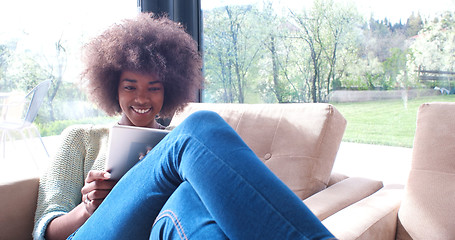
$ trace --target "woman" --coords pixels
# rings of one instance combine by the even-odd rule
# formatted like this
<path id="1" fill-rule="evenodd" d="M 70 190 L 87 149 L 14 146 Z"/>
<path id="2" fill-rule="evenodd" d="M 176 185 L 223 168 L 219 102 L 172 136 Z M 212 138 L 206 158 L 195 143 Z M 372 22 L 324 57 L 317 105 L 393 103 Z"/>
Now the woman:
<path id="1" fill-rule="evenodd" d="M 75 239 L 229 239 L 328 239 L 333 237 L 295 195 L 259 160 L 234 131 L 217 114 L 210 112 L 198 112 L 189 117 L 166 137 L 118 182 L 111 181 L 109 173 L 103 170 L 108 132 L 106 127 L 88 126 L 73 127 L 65 130 L 63 143 L 49 172 L 42 178 L 36 215 L 34 237 L 38 239 L 64 239 L 74 232 L 71 237 Z M 170 116 L 188 103 L 202 83 L 201 66 L 202 62 L 194 42 L 179 25 L 165 18 L 154 18 L 142 13 L 137 18 L 112 27 L 86 46 L 85 62 L 87 66 L 84 76 L 89 94 L 99 106 L 109 114 L 122 113 L 118 124 L 145 127 L 164 128 L 155 121 L 155 115 Z"/>

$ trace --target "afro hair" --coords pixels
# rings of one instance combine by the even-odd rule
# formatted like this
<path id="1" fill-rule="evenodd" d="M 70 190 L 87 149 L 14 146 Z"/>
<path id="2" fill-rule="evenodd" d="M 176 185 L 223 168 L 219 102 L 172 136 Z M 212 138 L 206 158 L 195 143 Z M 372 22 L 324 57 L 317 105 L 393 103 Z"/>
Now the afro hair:
<path id="1" fill-rule="evenodd" d="M 83 85 L 89 96 L 101 109 L 111 116 L 122 112 L 118 100 L 118 89 L 119 79 L 122 71 L 130 71 L 157 76 L 164 86 L 164 102 L 159 116 L 163 117 L 172 116 L 176 111 L 180 110 L 189 102 L 194 101 L 198 91 L 202 86 L 203 79 L 202 70 L 202 58 L 198 51 L 197 44 L 181 25 L 169 19 L 165 16 L 157 16 L 147 13 L 140 13 L 136 18 L 125 20 L 119 24 L 114 25 L 84 46 L 82 59 L 85 66 L 82 76 Z"/>

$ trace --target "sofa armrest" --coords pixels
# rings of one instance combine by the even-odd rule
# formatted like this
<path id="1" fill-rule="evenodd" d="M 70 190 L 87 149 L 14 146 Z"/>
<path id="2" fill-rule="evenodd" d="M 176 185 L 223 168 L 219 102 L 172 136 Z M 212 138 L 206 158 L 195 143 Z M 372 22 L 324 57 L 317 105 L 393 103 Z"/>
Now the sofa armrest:
<path id="1" fill-rule="evenodd" d="M 404 190 L 404 185 L 387 185 L 379 191 L 364 199 L 342 210 L 322 221 L 329 231 L 341 240 L 365 239 L 374 240 L 380 240 L 395 239 L 397 222 L 397 215 Z"/>
<path id="2" fill-rule="evenodd" d="M 1 234 L 0 239 L 14 239 L 18 240 L 27 239 L 32 239 L 32 235 L 34 220 L 34 216 L 36 208 L 39 180 L 38 178 L 32 178 L 30 179 L 21 180 L 5 183 L 0 183 L 0 232 Z"/>
<path id="3" fill-rule="evenodd" d="M 319 192 L 309 197 L 303 201 L 318 218 L 319 220 L 323 220 L 337 212 L 356 202 L 357 202 L 374 193 L 383 187 L 383 185 L 381 181 L 357 177 L 350 177 L 338 182 Z"/>
<path id="4" fill-rule="evenodd" d="M 350 177 L 346 175 L 341 173 L 333 172 L 332 172 L 328 183 L 327 186 L 328 187 L 329 187 Z"/>

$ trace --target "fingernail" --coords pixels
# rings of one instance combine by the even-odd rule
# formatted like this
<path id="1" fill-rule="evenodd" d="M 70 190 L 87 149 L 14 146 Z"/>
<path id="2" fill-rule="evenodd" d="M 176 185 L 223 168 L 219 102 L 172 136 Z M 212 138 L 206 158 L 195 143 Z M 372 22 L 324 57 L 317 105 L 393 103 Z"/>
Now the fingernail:
<path id="1" fill-rule="evenodd" d="M 104 177 L 107 178 L 111 178 L 111 174 L 109 172 L 105 172 L 107 173 L 104 173 Z"/>

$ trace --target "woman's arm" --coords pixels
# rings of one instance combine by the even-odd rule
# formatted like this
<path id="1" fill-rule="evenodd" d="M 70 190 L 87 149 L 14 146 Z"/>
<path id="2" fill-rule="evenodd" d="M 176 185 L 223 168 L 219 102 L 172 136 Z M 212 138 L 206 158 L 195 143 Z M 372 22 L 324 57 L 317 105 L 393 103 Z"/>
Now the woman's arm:
<path id="1" fill-rule="evenodd" d="M 80 227 L 87 220 L 90 215 L 86 210 L 83 202 L 75 208 L 66 214 L 56 218 L 49 223 L 45 233 L 46 239 L 52 240 L 55 239 L 65 239 Z"/>
<path id="2" fill-rule="evenodd" d="M 93 181 L 85 178 L 92 167 L 101 170 L 104 165 L 103 152 L 107 143 L 108 129 L 100 128 L 94 128 L 90 125 L 84 125 L 82 126 L 73 126 L 66 129 L 62 134 L 62 141 L 46 173 L 41 177 L 40 182 L 37 207 L 35 216 L 34 239 L 41 240 L 45 239 L 48 227 L 51 222 L 57 226 L 63 226 L 63 231 L 71 223 L 75 224 L 71 229 L 76 229 L 88 218 L 82 210 L 80 206 L 84 199 L 81 190 L 87 185 L 86 182 Z M 64 221 L 66 215 L 73 218 L 74 222 L 68 221 Z M 57 229 L 52 227 L 50 234 L 51 238 L 53 234 L 52 229 Z"/>
<path id="3" fill-rule="evenodd" d="M 81 189 L 82 197 L 82 202 L 76 207 L 68 213 L 56 218 L 49 223 L 45 235 L 47 240 L 60 239 L 65 239 L 82 225 L 91 215 L 101 203 L 116 183 L 115 181 L 109 181 L 110 176 L 109 172 L 92 170 L 87 176 L 84 187 Z"/>

